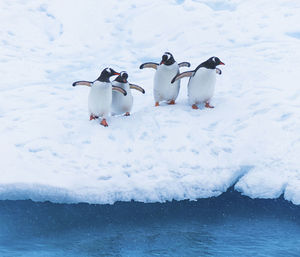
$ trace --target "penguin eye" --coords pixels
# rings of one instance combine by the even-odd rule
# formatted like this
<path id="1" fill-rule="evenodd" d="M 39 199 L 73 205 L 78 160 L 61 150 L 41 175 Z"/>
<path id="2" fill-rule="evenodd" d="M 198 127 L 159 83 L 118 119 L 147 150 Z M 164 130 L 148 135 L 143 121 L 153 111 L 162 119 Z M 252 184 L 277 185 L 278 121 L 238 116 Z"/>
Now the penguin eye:
<path id="1" fill-rule="evenodd" d="M 167 54 L 163 55 L 162 59 L 165 61 L 168 60 L 168 56 L 166 55 Z"/>

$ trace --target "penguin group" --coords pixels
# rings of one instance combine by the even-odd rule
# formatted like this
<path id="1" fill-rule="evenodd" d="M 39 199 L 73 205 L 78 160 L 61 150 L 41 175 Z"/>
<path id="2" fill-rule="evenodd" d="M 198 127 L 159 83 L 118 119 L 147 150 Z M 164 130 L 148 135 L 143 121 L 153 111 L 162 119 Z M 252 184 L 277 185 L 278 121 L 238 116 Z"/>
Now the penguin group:
<path id="1" fill-rule="evenodd" d="M 129 83 L 127 80 L 128 76 L 127 72 L 123 71 L 119 73 L 115 71 L 111 68 L 105 68 L 101 73 L 99 77 L 93 82 L 87 81 L 77 81 L 73 83 L 73 86 L 83 85 L 86 86 L 91 87 L 88 98 L 88 108 L 90 116 L 90 120 L 101 118 L 100 124 L 106 127 L 108 126 L 106 119 L 113 109 L 114 114 L 120 114 L 125 113 L 125 116 L 129 116 L 132 108 L 133 102 L 133 98 L 130 89 L 134 89 L 138 90 L 144 94 L 145 90 L 141 87 L 137 85 Z M 115 75 L 119 76 L 112 82 L 110 81 L 110 77 Z"/>
<path id="2" fill-rule="evenodd" d="M 216 74 L 221 75 L 222 71 L 216 66 L 225 65 L 218 57 L 212 57 L 199 65 L 193 70 L 187 71 L 180 73 L 180 68 L 191 66 L 189 62 L 185 62 L 177 63 L 170 52 L 165 52 L 162 56 L 160 63 L 148 62 L 141 64 L 139 69 L 150 68 L 156 69 L 154 77 L 153 91 L 155 106 L 159 106 L 161 101 L 165 101 L 169 104 L 174 105 L 180 90 L 180 80 L 185 77 L 189 77 L 188 86 L 188 101 L 193 109 L 198 109 L 200 104 L 204 104 L 205 108 L 215 108 L 209 103 L 214 93 L 216 81 Z M 104 68 L 100 75 L 95 81 L 77 81 L 73 83 L 73 86 L 81 85 L 90 87 L 88 99 L 88 107 L 90 120 L 101 118 L 100 124 L 107 127 L 107 119 L 110 114 L 115 115 L 123 114 L 129 117 L 133 104 L 133 97 L 131 93 L 131 89 L 138 90 L 145 95 L 145 90 L 139 86 L 128 82 L 128 73 L 125 71 L 117 72 L 111 68 Z M 113 81 L 109 81 L 112 76 L 117 76 Z"/>

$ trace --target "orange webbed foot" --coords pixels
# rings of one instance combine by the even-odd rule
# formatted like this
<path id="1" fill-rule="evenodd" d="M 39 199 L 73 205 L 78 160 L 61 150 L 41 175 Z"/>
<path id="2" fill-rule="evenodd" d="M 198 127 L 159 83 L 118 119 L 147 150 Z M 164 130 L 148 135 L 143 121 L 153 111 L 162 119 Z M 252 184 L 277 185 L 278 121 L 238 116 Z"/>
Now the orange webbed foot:
<path id="1" fill-rule="evenodd" d="M 123 115 L 126 116 L 130 116 L 130 114 L 131 113 L 127 112 Z"/>
<path id="2" fill-rule="evenodd" d="M 159 106 L 159 102 L 155 102 L 155 107 Z"/>
<path id="3" fill-rule="evenodd" d="M 211 106 L 209 102 L 206 102 L 205 105 L 206 108 L 214 108 L 214 106 Z"/>
<path id="4" fill-rule="evenodd" d="M 105 127 L 108 127 L 108 125 L 106 121 L 106 119 L 101 119 L 103 120 L 99 123 Z"/>
<path id="5" fill-rule="evenodd" d="M 197 105 L 195 104 L 193 104 L 192 107 L 194 109 L 199 109 Z"/>
<path id="6" fill-rule="evenodd" d="M 175 100 L 171 100 L 168 104 L 170 105 L 174 105 L 175 104 Z"/>

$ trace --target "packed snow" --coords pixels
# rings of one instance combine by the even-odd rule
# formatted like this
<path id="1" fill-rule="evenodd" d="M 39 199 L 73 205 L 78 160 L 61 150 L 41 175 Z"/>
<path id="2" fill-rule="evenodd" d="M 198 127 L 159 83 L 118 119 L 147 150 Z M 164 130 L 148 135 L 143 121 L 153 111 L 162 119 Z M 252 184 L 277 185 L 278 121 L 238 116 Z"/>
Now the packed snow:
<path id="1" fill-rule="evenodd" d="M 300 71 L 300 2 L 296 0 L 194 0 L 140 1 L 136 0 L 120 1 L 75 0 L 23 1 L 1 0 L 0 5 L 0 148 L 1 154 L 0 199 L 31 199 L 37 201 L 107 203 L 133 200 L 147 202 L 189 199 L 218 196 L 232 185 L 243 194 L 255 198 L 276 198 L 281 195 L 296 204 L 300 204 Z M 174 106 L 163 104 L 159 107 L 154 107 L 153 90 L 154 69 L 138 70 L 141 63 L 149 61 L 158 62 L 165 51 L 171 52 L 177 62 L 189 61 L 192 68 L 181 68 L 182 71 L 190 70 L 213 55 L 219 57 L 226 65 L 221 67 L 222 75 L 217 77 L 216 89 L 212 103 L 216 108 L 193 110 L 188 103 L 186 86 L 189 79 L 182 79 L 179 96 Z M 142 86 L 146 91 L 145 95 L 133 90 L 134 104 L 131 117 L 113 116 L 108 119 L 109 127 L 100 126 L 98 121 L 89 121 L 87 106 L 88 87 L 72 87 L 72 82 L 79 80 L 95 81 L 104 67 L 111 67 L 117 71 L 126 70 L 129 74 L 129 82 Z"/>

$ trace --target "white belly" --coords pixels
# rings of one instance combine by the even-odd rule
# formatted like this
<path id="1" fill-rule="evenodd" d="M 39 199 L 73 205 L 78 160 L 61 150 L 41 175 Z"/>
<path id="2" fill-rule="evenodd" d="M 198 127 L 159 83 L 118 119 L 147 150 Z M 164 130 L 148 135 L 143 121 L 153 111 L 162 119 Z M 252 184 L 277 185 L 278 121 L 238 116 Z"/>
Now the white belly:
<path id="1" fill-rule="evenodd" d="M 110 82 L 101 82 L 98 81 L 94 82 L 91 88 L 88 99 L 88 106 L 90 114 L 100 117 L 105 118 L 109 115 L 111 107 L 112 97 L 112 87 Z"/>
<path id="2" fill-rule="evenodd" d="M 188 95 L 189 103 L 192 104 L 197 104 L 205 102 L 210 100 L 212 97 L 214 93 L 215 86 L 216 80 L 216 73 L 215 69 L 212 69 L 200 68 L 195 74 L 194 76 L 190 78 L 188 85 Z"/>
<path id="3" fill-rule="evenodd" d="M 115 81 L 114 81 L 111 83 L 115 86 L 117 86 L 121 87 L 126 90 L 127 94 L 125 97 L 122 93 L 121 93 L 117 91 L 113 91 L 112 94 L 112 112 L 115 114 L 121 114 L 132 111 L 131 110 L 133 105 L 133 97 L 131 93 L 131 89 L 130 88 L 129 83 L 122 83 Z"/>
<path id="4" fill-rule="evenodd" d="M 171 85 L 171 80 L 178 74 L 179 70 L 178 64 L 175 61 L 175 63 L 169 66 L 165 65 L 159 65 L 155 73 L 154 80 L 154 98 L 156 102 L 162 101 L 167 100 L 165 101 L 176 100 L 177 97 L 179 93 L 180 85 L 180 80 L 177 81 L 172 84 Z"/>

